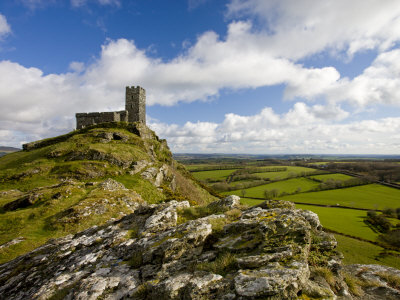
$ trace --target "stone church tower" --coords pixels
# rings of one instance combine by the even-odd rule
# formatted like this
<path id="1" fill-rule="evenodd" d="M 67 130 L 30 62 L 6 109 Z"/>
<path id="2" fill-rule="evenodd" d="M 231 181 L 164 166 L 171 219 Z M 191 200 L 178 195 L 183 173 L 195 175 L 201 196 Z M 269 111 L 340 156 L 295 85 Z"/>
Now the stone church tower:
<path id="1" fill-rule="evenodd" d="M 146 124 L 146 94 L 145 89 L 139 86 L 135 87 L 126 87 L 126 98 L 125 109 L 128 113 L 128 122 L 134 122 L 139 121 Z"/>
<path id="2" fill-rule="evenodd" d="M 109 112 L 102 112 L 80 113 L 76 113 L 77 129 L 81 129 L 93 125 L 108 122 L 141 122 L 146 125 L 146 96 L 145 89 L 139 86 L 135 87 L 134 86 L 130 87 L 126 87 L 125 104 L 125 111 Z"/>

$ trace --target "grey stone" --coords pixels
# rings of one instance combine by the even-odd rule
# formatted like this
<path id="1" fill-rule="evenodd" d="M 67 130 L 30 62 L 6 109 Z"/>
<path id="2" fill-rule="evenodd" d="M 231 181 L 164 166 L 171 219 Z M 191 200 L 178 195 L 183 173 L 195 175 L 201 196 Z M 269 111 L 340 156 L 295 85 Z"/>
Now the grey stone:
<path id="1" fill-rule="evenodd" d="M 213 202 L 208 205 L 210 207 L 224 207 L 230 209 L 236 208 L 240 208 L 241 204 L 240 203 L 240 197 L 235 195 L 230 195 L 226 197 L 217 201 Z"/>
<path id="2" fill-rule="evenodd" d="M 207 216 L 177 225 L 178 209 L 189 207 L 189 203 L 175 201 L 149 205 L 144 203 L 131 214 L 102 226 L 95 226 L 77 234 L 53 240 L 33 251 L 0 266 L 0 299 L 48 299 L 52 297 L 67 299 L 257 299 L 296 299 L 301 293 L 310 298 L 333 299 L 398 299 L 400 294 L 382 273 L 400 279 L 400 270 L 381 266 L 355 265 L 341 268 L 340 256 L 324 256 L 326 268 L 330 268 L 335 279 L 335 287 L 330 287 L 326 280 L 318 276 L 308 262 L 312 251 L 312 236 L 322 243 L 333 239 L 318 229 L 319 222 L 314 216 L 296 209 L 291 209 L 284 204 L 273 203 L 273 208 L 254 207 L 243 211 L 239 220 L 230 220 L 224 214 Z M 364 293 L 359 297 L 350 294 L 340 272 L 347 272 L 365 282 L 372 282 L 362 287 Z M 106 180 L 105 187 L 117 191 L 122 187 L 116 182 Z M 137 233 L 132 238 L 128 230 L 132 229 Z M 326 255 L 334 250 L 328 245 Z"/>

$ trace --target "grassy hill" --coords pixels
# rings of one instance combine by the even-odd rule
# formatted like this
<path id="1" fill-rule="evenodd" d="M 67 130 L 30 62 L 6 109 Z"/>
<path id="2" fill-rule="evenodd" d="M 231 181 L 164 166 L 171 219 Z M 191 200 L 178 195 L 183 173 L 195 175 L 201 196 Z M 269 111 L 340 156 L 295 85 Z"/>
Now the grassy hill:
<path id="1" fill-rule="evenodd" d="M 192 204 L 205 204 L 215 199 L 192 176 L 183 166 L 172 159 L 172 155 L 165 140 L 160 140 L 155 133 L 142 124 L 106 123 L 75 131 L 65 135 L 28 144 L 23 147 L 27 150 L 8 154 L 0 158 L 0 264 L 33 249 L 50 239 L 77 232 L 92 226 L 104 224 L 111 219 L 120 217 L 131 212 L 143 202 L 156 203 L 173 199 L 188 200 Z"/>

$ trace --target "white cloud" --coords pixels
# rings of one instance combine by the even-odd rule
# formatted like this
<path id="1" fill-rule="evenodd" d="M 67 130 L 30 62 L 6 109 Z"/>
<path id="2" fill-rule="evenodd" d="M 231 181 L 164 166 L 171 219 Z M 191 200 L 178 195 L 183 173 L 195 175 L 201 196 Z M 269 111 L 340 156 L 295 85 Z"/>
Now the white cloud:
<path id="1" fill-rule="evenodd" d="M 173 151 L 178 152 L 262 153 L 306 153 L 369 154 L 373 153 L 380 154 L 389 154 L 398 153 L 400 149 L 400 136 L 395 134 L 400 131 L 400 118 L 386 118 L 375 120 L 370 120 L 340 124 L 333 121 L 328 121 L 315 113 L 316 107 L 310 107 L 303 103 L 296 103 L 290 111 L 281 115 L 275 114 L 271 108 L 264 108 L 259 114 L 251 116 L 242 116 L 234 114 L 227 114 L 221 124 L 215 123 L 202 122 L 186 124 L 182 126 L 165 124 L 157 122 L 153 122 L 149 125 L 162 137 L 167 139 Z"/>
<path id="2" fill-rule="evenodd" d="M 246 42 L 250 24 L 240 22 L 231 24 L 226 39 L 222 40 L 213 32 L 207 32 L 200 36 L 196 44 L 185 53 L 170 61 L 166 62 L 148 57 L 145 51 L 138 49 L 133 42 L 122 39 L 110 42 L 102 47 L 101 56 L 96 64 L 90 66 L 86 75 L 88 80 L 94 82 L 102 82 L 112 87 L 116 87 L 133 82 L 150 87 L 149 100 L 151 104 L 173 105 L 180 101 L 188 102 L 207 99 L 208 97 L 217 96 L 220 89 L 225 88 L 237 89 L 244 88 L 253 88 L 284 83 L 288 84 L 287 98 L 293 97 L 297 94 L 310 97 L 320 94 L 325 88 L 338 80 L 340 74 L 333 68 L 307 69 L 284 58 L 274 58 L 263 48 Z"/>
<path id="3" fill-rule="evenodd" d="M 257 16 L 263 25 L 261 29 L 266 37 L 265 42 L 274 56 L 279 55 L 293 59 L 297 59 L 329 49 L 333 54 L 339 51 L 346 51 L 349 56 L 363 50 L 377 48 L 381 51 L 389 50 L 400 37 L 400 3 L 396 0 L 387 0 L 383 3 L 379 0 L 327 0 L 323 1 L 305 0 L 271 0 L 267 1 L 261 0 L 232 0 L 228 5 L 228 16 L 233 17 L 250 17 Z"/>
<path id="4" fill-rule="evenodd" d="M 7 21 L 6 17 L 4 15 L 0 14 L 0 38 L 4 38 L 6 36 L 11 33 L 11 28 Z"/>
<path id="5" fill-rule="evenodd" d="M 340 80 L 337 84 L 332 86 L 327 93 L 328 98 L 332 101 L 346 100 L 355 105 L 361 107 L 365 107 L 369 105 L 382 104 L 400 106 L 400 49 L 396 49 L 394 50 L 382 53 L 375 59 L 371 66 L 365 69 L 362 74 L 361 74 L 350 81 L 346 79 Z"/>
<path id="6" fill-rule="evenodd" d="M 85 64 L 81 62 L 78 62 L 74 61 L 70 63 L 69 68 L 71 70 L 75 72 L 79 73 L 85 70 Z"/>

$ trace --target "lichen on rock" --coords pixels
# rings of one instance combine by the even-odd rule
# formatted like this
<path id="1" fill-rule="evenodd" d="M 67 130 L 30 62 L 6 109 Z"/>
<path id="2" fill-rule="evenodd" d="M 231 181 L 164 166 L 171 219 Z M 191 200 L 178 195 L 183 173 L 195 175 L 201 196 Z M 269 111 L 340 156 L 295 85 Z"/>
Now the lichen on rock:
<path id="1" fill-rule="evenodd" d="M 222 207 L 221 213 L 178 222 L 178 213 L 191 205 L 186 201 L 170 201 L 156 205 L 143 202 L 129 215 L 101 226 L 96 226 L 76 234 L 53 240 L 31 252 L 0 266 L 0 299 L 110 299 L 307 299 L 311 298 L 332 299 L 362 299 L 397 298 L 399 294 L 391 279 L 400 277 L 399 271 L 383 267 L 360 266 L 346 267 L 343 273 L 334 238 L 323 231 L 317 216 L 311 212 L 295 209 L 292 204 L 281 201 L 267 201 L 256 207 L 243 208 L 236 197 L 227 197 L 211 204 L 204 211 L 217 212 Z M 350 275 L 365 283 L 375 283 L 360 287 L 361 291 L 357 296 L 346 283 L 345 278 Z M 125 190 L 122 185 L 110 180 L 98 184 L 98 188 Z M 241 208 L 241 212 L 233 218 L 223 211 Z M 331 280 L 320 277 L 324 270 L 333 276 Z M 389 270 L 389 276 L 383 276 Z"/>

